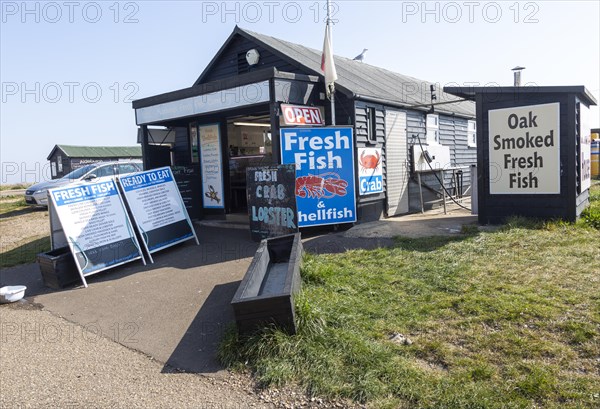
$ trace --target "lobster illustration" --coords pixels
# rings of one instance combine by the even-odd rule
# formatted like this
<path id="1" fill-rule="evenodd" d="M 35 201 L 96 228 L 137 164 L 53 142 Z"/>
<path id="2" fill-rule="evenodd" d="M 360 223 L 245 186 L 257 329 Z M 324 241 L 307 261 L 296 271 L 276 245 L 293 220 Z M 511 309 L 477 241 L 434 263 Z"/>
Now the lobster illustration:
<path id="1" fill-rule="evenodd" d="M 296 185 L 295 192 L 296 196 L 303 198 L 309 197 L 312 198 L 330 198 L 337 195 L 342 196 L 346 196 L 347 190 L 348 182 L 340 178 L 338 174 L 330 172 L 319 175 L 321 176 L 313 175 L 301 176 L 296 179 Z"/>
<path id="2" fill-rule="evenodd" d="M 359 159 L 359 162 L 361 167 L 361 171 L 364 172 L 371 170 L 375 171 L 380 165 L 381 157 L 377 150 L 373 156 L 373 154 L 365 155 L 365 151 L 363 151 Z"/>

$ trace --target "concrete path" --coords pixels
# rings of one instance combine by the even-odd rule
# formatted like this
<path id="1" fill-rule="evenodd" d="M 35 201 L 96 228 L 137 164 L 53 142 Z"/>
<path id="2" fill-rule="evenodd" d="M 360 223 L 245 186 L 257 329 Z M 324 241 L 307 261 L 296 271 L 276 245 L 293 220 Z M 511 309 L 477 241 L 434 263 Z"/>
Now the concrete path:
<path id="1" fill-rule="evenodd" d="M 429 211 L 424 214 L 419 213 L 402 216 L 394 217 L 373 222 L 356 225 L 344 233 L 344 236 L 348 238 L 391 238 L 399 236 L 413 238 L 461 234 L 464 225 L 477 225 L 477 215 L 471 215 L 469 211 L 454 206 L 447 214 L 443 214 L 442 210 Z"/>
<path id="2" fill-rule="evenodd" d="M 274 407 L 254 391 L 248 377 L 232 374 L 216 379 L 174 371 L 166 372 L 163 364 L 144 355 L 111 341 L 102 334 L 90 332 L 86 328 L 57 317 L 47 311 L 39 311 L 33 304 L 0 305 L 0 408 L 9 408 L 195 408 L 213 409 L 262 408 Z M 130 332 L 122 332 L 121 337 L 140 337 Z"/>
<path id="3" fill-rule="evenodd" d="M 22 284 L 27 286 L 27 299 L 49 311 L 94 333 L 98 333 L 123 345 L 141 352 L 165 364 L 165 370 L 169 372 L 173 368 L 196 373 L 224 375 L 216 357 L 217 347 L 223 333 L 233 322 L 233 313 L 229 304 L 257 248 L 257 243 L 250 241 L 248 231 L 204 228 L 198 231 L 200 246 L 191 241 L 154 254 L 155 263 L 144 266 L 138 261 L 88 277 L 89 288 L 78 287 L 55 291 L 44 287 L 37 263 L 3 270 L 0 279 L 6 285 Z"/>

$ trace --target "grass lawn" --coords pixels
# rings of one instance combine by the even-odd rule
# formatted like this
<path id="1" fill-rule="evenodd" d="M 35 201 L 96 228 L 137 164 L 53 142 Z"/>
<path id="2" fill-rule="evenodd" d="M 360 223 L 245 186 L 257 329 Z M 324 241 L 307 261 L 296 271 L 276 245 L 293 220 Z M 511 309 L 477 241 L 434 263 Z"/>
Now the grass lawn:
<path id="1" fill-rule="evenodd" d="M 0 198 L 0 235 L 0 268 L 4 268 L 22 264 L 35 262 L 38 253 L 46 252 L 50 250 L 50 239 L 48 235 L 24 234 L 30 231 L 28 225 L 16 225 L 10 220 L 17 216 L 21 217 L 39 211 L 31 206 L 27 205 L 23 196 L 6 196 Z M 14 237 L 17 233 L 21 239 L 16 240 L 16 242 L 7 247 L 3 239 L 10 236 Z"/>
<path id="2" fill-rule="evenodd" d="M 17 247 L 7 251 L 0 253 L 0 267 L 2 268 L 11 267 L 17 265 L 35 262 L 37 254 L 49 251 L 51 248 L 50 237 L 43 237 L 37 238 L 29 238 L 25 240 Z"/>
<path id="3" fill-rule="evenodd" d="M 31 183 L 20 183 L 18 184 L 1 184 L 0 187 L 0 191 L 9 190 L 14 190 L 25 189 L 32 185 Z"/>
<path id="4" fill-rule="evenodd" d="M 24 197 L 18 198 L 11 196 L 0 198 L 0 215 L 2 215 L 13 212 L 28 209 L 29 207 L 25 201 Z"/>
<path id="5" fill-rule="evenodd" d="M 302 272 L 303 290 L 296 303 L 299 333 L 292 337 L 272 327 L 250 338 L 239 338 L 235 330 L 230 331 L 221 345 L 220 359 L 232 368 L 250 369 L 263 385 L 295 384 L 315 395 L 346 398 L 375 407 L 398 408 L 600 408 L 600 231 L 581 221 L 574 225 L 562 222 L 542 223 L 515 219 L 495 232 L 481 232 L 471 229 L 461 236 L 414 239 L 399 238 L 392 248 L 327 255 L 306 255 Z M 388 338 L 399 332 L 412 340 L 411 345 L 394 343 Z M 600 211 L 600 186 L 596 185 L 593 192 L 594 208 Z"/>

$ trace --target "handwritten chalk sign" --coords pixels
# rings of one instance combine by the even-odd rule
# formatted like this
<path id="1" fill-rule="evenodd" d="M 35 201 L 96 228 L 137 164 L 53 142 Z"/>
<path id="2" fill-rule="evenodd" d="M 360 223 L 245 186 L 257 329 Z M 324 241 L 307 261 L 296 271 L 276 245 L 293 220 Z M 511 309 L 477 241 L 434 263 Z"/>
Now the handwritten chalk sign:
<path id="1" fill-rule="evenodd" d="M 132 214 L 134 220 L 148 252 L 152 253 L 193 238 L 199 243 L 169 166 L 142 172 L 134 173 L 119 177 L 119 181 Z"/>
<path id="2" fill-rule="evenodd" d="M 141 259 L 145 263 L 141 250 L 121 196 L 114 181 L 110 179 L 93 183 L 83 183 L 49 190 L 50 205 L 58 217 L 85 287 L 87 283 L 85 277 L 130 261 Z"/>
<path id="3" fill-rule="evenodd" d="M 259 241 L 265 238 L 294 233 L 298 231 L 296 199 L 295 190 L 295 165 L 279 165 L 255 167 L 249 167 L 246 172 L 247 180 L 247 188 L 248 208 L 251 234 L 253 240 Z"/>
<path id="4" fill-rule="evenodd" d="M 201 216 L 199 210 L 201 207 L 201 190 L 200 165 L 192 165 L 190 166 L 176 166 L 171 168 L 173 175 L 189 216 L 192 220 L 197 219 Z"/>

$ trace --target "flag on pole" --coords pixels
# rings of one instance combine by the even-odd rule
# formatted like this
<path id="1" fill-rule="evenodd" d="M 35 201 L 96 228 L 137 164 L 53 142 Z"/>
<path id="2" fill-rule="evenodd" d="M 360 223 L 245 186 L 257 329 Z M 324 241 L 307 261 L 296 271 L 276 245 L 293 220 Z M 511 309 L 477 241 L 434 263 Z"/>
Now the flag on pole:
<path id="1" fill-rule="evenodd" d="M 330 94 L 334 91 L 335 82 L 338 78 L 335 66 L 332 48 L 331 37 L 330 24 L 327 24 L 326 26 L 324 43 L 321 64 L 321 69 L 324 73 L 327 96 L 330 98 Z"/>

